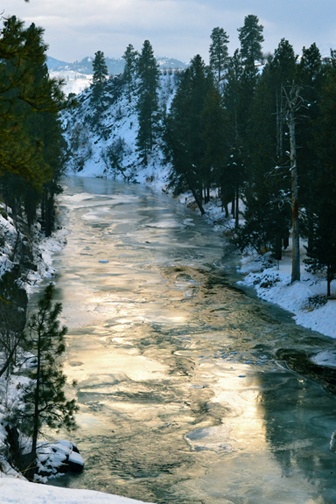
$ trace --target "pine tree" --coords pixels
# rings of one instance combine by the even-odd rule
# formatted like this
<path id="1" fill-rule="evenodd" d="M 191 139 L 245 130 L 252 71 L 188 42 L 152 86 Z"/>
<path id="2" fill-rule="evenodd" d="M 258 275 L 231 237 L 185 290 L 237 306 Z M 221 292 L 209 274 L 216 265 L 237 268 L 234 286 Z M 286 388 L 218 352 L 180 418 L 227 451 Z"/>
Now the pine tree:
<path id="1" fill-rule="evenodd" d="M 27 295 L 25 289 L 19 286 L 20 269 L 17 267 L 3 273 L 0 279 L 0 348 L 5 358 L 0 369 L 0 377 L 5 373 L 10 374 L 16 364 L 16 360 L 18 348 L 24 344 L 24 336 L 23 332 L 25 324 L 27 304 Z"/>
<path id="2" fill-rule="evenodd" d="M 92 64 L 93 68 L 93 76 L 92 81 L 94 86 L 97 86 L 102 87 L 103 85 L 106 81 L 108 77 L 108 70 L 104 54 L 102 51 L 96 51 L 95 56 Z"/>
<path id="3" fill-rule="evenodd" d="M 305 210 L 302 213 L 302 228 L 304 236 L 308 238 L 308 242 L 313 237 L 315 225 L 314 211 L 315 201 L 318 196 L 316 190 L 316 183 L 320 174 L 320 170 L 317 153 L 318 149 L 316 141 L 316 133 L 319 128 L 320 116 L 320 109 L 323 85 L 325 78 L 325 67 L 327 66 L 322 64 L 322 59 L 321 54 L 315 43 L 308 48 L 303 47 L 301 59 L 298 64 L 297 75 L 298 82 L 301 87 L 301 93 L 303 100 L 303 109 L 302 118 L 299 118 L 297 132 L 299 149 L 297 150 L 300 180 L 300 197 L 301 207 Z"/>
<path id="4" fill-rule="evenodd" d="M 226 140 L 226 132 L 227 126 L 219 92 L 214 86 L 207 94 L 204 104 L 202 114 L 202 120 L 203 124 L 202 128 L 201 137 L 205 145 L 203 162 L 203 184 L 205 192 L 204 196 L 206 204 L 210 199 L 210 189 L 216 185 L 221 187 L 222 199 L 225 192 L 225 188 L 223 183 L 224 177 L 223 177 L 225 161 L 227 159 L 228 147 Z"/>
<path id="5" fill-rule="evenodd" d="M 228 48 L 229 38 L 227 34 L 223 28 L 216 27 L 218 28 L 214 28 L 211 34 L 211 43 L 209 51 L 209 59 L 210 67 L 213 73 L 218 89 L 220 89 L 222 82 L 225 76 L 229 61 L 229 57 Z"/>
<path id="6" fill-rule="evenodd" d="M 123 56 L 125 63 L 123 74 L 123 78 L 126 86 L 127 92 L 128 100 L 130 103 L 132 99 L 132 95 L 135 90 L 138 60 L 138 52 L 134 48 L 132 44 L 129 44 L 127 47 L 125 52 Z"/>
<path id="7" fill-rule="evenodd" d="M 201 213 L 205 213 L 202 205 L 203 201 L 203 188 L 208 192 L 211 176 L 212 167 L 206 159 L 206 140 L 208 136 L 208 127 L 204 123 L 210 119 L 206 109 L 207 98 L 211 92 L 215 91 L 212 77 L 200 55 L 196 55 L 192 60 L 188 68 L 183 73 L 167 119 L 167 145 L 171 160 L 175 168 L 176 176 L 172 182 L 178 193 L 187 187 L 192 193 Z M 211 149 L 209 144 L 208 156 Z"/>
<path id="8" fill-rule="evenodd" d="M 22 212 L 22 204 L 26 212 L 27 221 L 30 226 L 35 217 L 37 207 L 42 200 L 45 186 L 56 178 L 56 172 L 60 170 L 60 165 L 62 146 L 62 133 L 58 123 L 57 114 L 65 105 L 64 97 L 58 81 L 49 78 L 48 69 L 46 65 L 46 53 L 47 47 L 43 41 L 43 30 L 32 24 L 25 30 L 23 23 L 13 16 L 5 21 L 0 38 L 0 69 L 2 73 L 0 89 L 0 185 L 4 192 L 5 200 L 17 214 Z"/>
<path id="9" fill-rule="evenodd" d="M 286 39 L 282 39 L 279 44 L 274 53 L 274 56 L 269 65 L 270 67 L 270 75 L 271 79 L 270 84 L 272 91 L 274 103 L 274 110 L 276 121 L 276 150 L 277 162 L 279 165 L 284 163 L 286 157 L 286 153 L 289 149 L 286 133 L 285 110 L 285 106 L 283 89 L 289 89 L 296 79 L 297 65 L 297 58 L 291 45 Z"/>
<path id="10" fill-rule="evenodd" d="M 239 34 L 239 38 L 241 46 L 241 55 L 245 66 L 252 67 L 254 68 L 257 61 L 261 61 L 262 57 L 262 45 L 261 45 L 264 40 L 263 33 L 263 26 L 259 24 L 259 20 L 257 16 L 253 15 L 247 15 L 244 20 L 244 26 L 238 29 Z"/>
<path id="11" fill-rule="evenodd" d="M 229 61 L 227 76 L 224 92 L 223 100 L 224 106 L 230 127 L 229 136 L 230 134 L 229 144 L 238 147 L 242 141 L 242 131 L 243 115 L 245 111 L 242 110 L 242 101 L 241 97 L 242 93 L 242 86 L 243 66 L 240 51 L 237 49 Z"/>
<path id="12" fill-rule="evenodd" d="M 290 149 L 285 120 L 285 115 L 282 92 L 282 86 L 294 78 L 296 66 L 296 60 L 292 47 L 285 41 L 281 41 L 273 57 L 270 57 L 256 86 L 251 108 L 251 121 L 247 129 L 247 136 L 249 160 L 245 190 L 245 224 L 240 233 L 241 243 L 250 244 L 260 253 L 268 250 L 272 251 L 274 257 L 279 260 L 282 256 L 282 244 L 287 241 L 291 224 L 290 203 L 290 173 L 287 153 Z"/>
<path id="13" fill-rule="evenodd" d="M 0 87 L 0 175 L 8 172 L 23 176 L 34 184 L 41 187 L 48 175 L 45 168 L 41 162 L 41 143 L 29 134 L 28 127 L 28 122 L 40 107 L 38 89 L 34 89 L 34 71 L 31 60 L 29 66 L 27 55 L 29 48 L 27 41 L 27 32 L 23 27 L 23 23 L 14 17 L 5 20 L 0 39 L 0 68 L 2 76 Z M 41 46 L 41 51 L 37 52 L 35 61 L 40 64 L 40 55 L 45 46 Z"/>
<path id="14" fill-rule="evenodd" d="M 307 264 L 312 271 L 321 271 L 325 273 L 327 282 L 327 295 L 331 296 L 331 281 L 336 278 L 336 229 L 335 224 L 336 202 L 336 135 L 336 55 L 332 52 L 331 57 L 326 67 L 319 106 L 320 114 L 316 126 L 316 169 L 312 183 L 315 197 L 311 198 L 309 203 L 310 219 L 310 227 L 307 254 Z"/>
<path id="15" fill-rule="evenodd" d="M 65 351 L 64 339 L 67 329 L 60 326 L 59 318 L 62 308 L 61 303 L 53 303 L 54 288 L 51 283 L 45 289 L 43 298 L 38 302 L 38 310 L 30 318 L 27 325 L 28 332 L 27 337 L 29 351 L 33 353 L 36 359 L 36 367 L 30 372 L 31 384 L 24 387 L 23 397 L 25 408 L 21 415 L 22 421 L 22 428 L 26 433 L 31 435 L 32 442 L 31 447 L 30 464 L 34 463 L 36 457 L 37 441 L 43 425 L 53 429 L 62 427 L 71 430 L 76 427 L 74 415 L 78 408 L 74 399 L 70 400 L 66 398 L 64 390 L 66 383 L 66 378 L 62 371 L 62 364 L 61 359 Z"/>
<path id="16" fill-rule="evenodd" d="M 258 17 L 254 15 L 249 15 L 245 17 L 243 28 L 238 29 L 240 44 L 240 55 L 243 68 L 243 71 L 240 82 L 240 108 L 243 112 L 241 115 L 241 131 L 243 144 L 246 144 L 246 139 L 248 123 L 250 119 L 250 109 L 258 79 L 257 61 L 261 61 L 262 57 L 263 28 L 259 23 Z"/>
<path id="17" fill-rule="evenodd" d="M 247 142 L 246 133 L 250 118 L 250 109 L 252 102 L 253 95 L 252 90 L 250 95 L 245 87 L 244 78 L 244 67 L 240 51 L 237 49 L 234 53 L 229 62 L 223 96 L 223 102 L 226 120 L 226 142 L 228 146 L 228 154 L 225 160 L 225 164 L 222 179 L 222 191 L 225 196 L 225 204 L 223 200 L 226 209 L 230 199 L 232 203 L 232 213 L 235 218 L 236 226 L 238 226 L 239 216 L 239 209 L 238 198 L 245 181 L 244 159 L 247 154 Z"/>
<path id="18" fill-rule="evenodd" d="M 101 102 L 104 86 L 108 78 L 108 70 L 104 54 L 102 51 L 96 51 L 94 59 L 92 65 L 93 69 L 92 86 L 92 91 L 93 89 L 92 96 L 95 102 Z"/>
<path id="19" fill-rule="evenodd" d="M 137 106 L 138 114 L 139 128 L 137 136 L 137 145 L 140 161 L 147 166 L 149 156 L 154 146 L 159 116 L 158 94 L 159 78 L 159 68 L 154 55 L 152 47 L 149 41 L 145 39 L 141 53 L 138 59 L 138 75 L 139 79 L 138 92 L 138 102 Z"/>

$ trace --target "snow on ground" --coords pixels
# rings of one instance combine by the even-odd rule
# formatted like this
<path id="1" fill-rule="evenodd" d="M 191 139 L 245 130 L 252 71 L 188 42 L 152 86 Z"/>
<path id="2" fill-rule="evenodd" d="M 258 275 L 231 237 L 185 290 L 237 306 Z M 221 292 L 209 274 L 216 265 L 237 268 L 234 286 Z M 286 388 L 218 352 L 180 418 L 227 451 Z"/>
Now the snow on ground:
<path id="1" fill-rule="evenodd" d="M 34 483 L 30 483 L 24 480 L 18 478 L 5 476 L 0 473 L 0 500 L 1 504 L 84 504 L 135 504 L 143 501 L 140 501 L 94 491 L 86 490 L 78 490 L 55 487 L 48 485 L 42 485 Z"/>
<path id="2" fill-rule="evenodd" d="M 69 232 L 65 229 L 56 230 L 50 237 L 40 239 L 35 241 L 34 251 L 37 268 L 37 271 L 31 270 L 27 276 L 27 280 L 24 286 L 28 295 L 30 295 L 34 289 L 38 288 L 43 280 L 53 281 L 56 272 L 52 265 L 55 254 L 60 252 L 66 244 L 66 237 Z"/>
<path id="3" fill-rule="evenodd" d="M 89 87 L 92 81 L 92 75 L 87 75 L 70 70 L 64 70 L 60 71 L 50 71 L 50 77 L 58 80 L 62 80 L 64 84 L 62 87 L 63 92 L 67 95 L 71 93 L 78 94 L 85 90 L 88 86 Z"/>
<path id="4" fill-rule="evenodd" d="M 291 250 L 287 249 L 282 260 L 269 265 L 266 263 L 267 257 L 257 257 L 253 255 L 247 255 L 242 258 L 240 271 L 245 275 L 244 280 L 239 284 L 255 288 L 258 297 L 275 304 L 292 313 L 296 323 L 336 339 L 336 280 L 332 284 L 332 289 L 335 295 L 335 299 L 326 299 L 327 286 L 325 278 L 307 272 L 303 264 L 301 266 L 301 281 L 291 284 Z"/>

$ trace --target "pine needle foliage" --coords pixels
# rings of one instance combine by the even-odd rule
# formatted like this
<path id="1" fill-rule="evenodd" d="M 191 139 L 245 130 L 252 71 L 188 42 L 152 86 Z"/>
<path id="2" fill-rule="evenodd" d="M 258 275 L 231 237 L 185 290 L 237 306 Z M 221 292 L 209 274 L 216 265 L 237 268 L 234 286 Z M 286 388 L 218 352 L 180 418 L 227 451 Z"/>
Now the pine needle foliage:
<path id="1" fill-rule="evenodd" d="M 65 336 L 68 328 L 60 325 L 59 319 L 62 309 L 61 303 L 53 303 L 54 291 L 54 286 L 50 283 L 46 288 L 43 296 L 38 303 L 37 311 L 31 315 L 27 325 L 27 340 L 30 352 L 35 356 L 36 364 L 29 374 L 30 382 L 24 389 L 23 398 L 25 406 L 22 417 L 22 429 L 32 437 L 31 454 L 35 458 L 38 438 L 44 425 L 52 429 L 64 428 L 71 430 L 76 429 L 75 414 L 78 409 L 75 399 L 68 400 L 65 394 L 66 378 L 62 370 L 62 360 L 65 350 Z"/>

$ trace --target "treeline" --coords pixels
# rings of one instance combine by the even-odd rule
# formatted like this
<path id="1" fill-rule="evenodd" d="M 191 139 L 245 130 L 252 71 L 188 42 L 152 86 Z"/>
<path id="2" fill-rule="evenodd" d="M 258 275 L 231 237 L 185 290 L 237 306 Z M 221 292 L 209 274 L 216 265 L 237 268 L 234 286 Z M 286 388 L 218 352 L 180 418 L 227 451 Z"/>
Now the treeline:
<path id="1" fill-rule="evenodd" d="M 128 45 L 123 56 L 125 64 L 123 73 L 115 77 L 109 77 L 103 51 L 96 52 L 93 62 L 93 74 L 91 100 L 95 113 L 87 118 L 93 130 L 99 130 L 102 135 L 109 136 L 110 129 L 105 131 L 102 119 L 105 111 L 123 95 L 126 95 L 128 106 L 136 109 L 139 126 L 136 139 L 136 146 L 139 164 L 147 165 L 152 152 L 162 137 L 162 122 L 163 116 L 159 101 L 160 75 L 159 65 L 156 60 L 151 43 L 145 39 L 141 52 L 137 51 L 132 44 Z M 119 160 L 123 155 L 124 144 L 120 141 L 113 145 L 107 154 L 112 165 L 122 171 Z M 123 111 L 119 110 L 122 116 Z"/>
<path id="2" fill-rule="evenodd" d="M 175 169 L 172 182 L 178 191 L 188 188 L 193 192 L 201 213 L 213 190 L 219 189 L 223 207 L 227 213 L 229 203 L 236 222 L 235 240 L 242 249 L 251 246 L 259 252 L 272 251 L 274 257 L 279 260 L 291 234 L 293 253 L 292 282 L 300 278 L 299 236 L 307 240 L 308 266 L 314 270 L 325 270 L 330 294 L 330 284 L 336 273 L 336 227 L 335 223 L 336 203 L 336 126 L 335 121 L 336 93 L 336 54 L 332 51 L 330 57 L 323 58 L 315 44 L 303 49 L 300 59 L 288 41 L 282 38 L 274 53 L 265 57 L 262 51 L 263 29 L 256 16 L 248 15 L 239 33 L 240 46 L 231 57 L 228 53 L 228 36 L 222 28 L 215 28 L 211 33 L 210 65 L 206 66 L 201 57 L 197 55 L 192 60 L 189 67 L 183 74 L 166 121 L 167 154 Z M 240 214 L 244 216 L 243 224 L 238 223 Z"/>
<path id="3" fill-rule="evenodd" d="M 6 429 L 7 437 L 1 441 L 0 456 L 32 478 L 38 469 L 37 458 L 37 443 L 44 425 L 53 428 L 65 427 L 70 429 L 75 427 L 74 415 L 77 410 L 75 400 L 67 400 L 64 391 L 66 379 L 62 371 L 62 355 L 65 350 L 64 338 L 67 329 L 60 326 L 59 317 L 62 305 L 53 302 L 53 286 L 48 286 L 36 312 L 27 319 L 27 294 L 23 286 L 23 274 L 34 266 L 30 243 L 34 238 L 31 226 L 38 221 L 46 237 L 51 234 L 55 225 L 55 196 L 61 189 L 59 182 L 63 171 L 65 147 L 58 112 L 67 105 L 58 81 L 49 78 L 46 62 L 46 46 L 43 41 L 43 30 L 32 24 L 27 28 L 14 16 L 4 20 L 0 35 L 0 211 L 8 223 L 7 236 L 3 226 L 0 232 L 0 245 L 6 257 L 6 267 L 2 269 L 0 279 L 0 416 L 2 435 Z M 10 240 L 16 242 L 12 248 L 7 245 Z M 20 382 L 19 374 L 24 375 Z M 0 466 L 3 471 L 3 461 Z"/>
<path id="4" fill-rule="evenodd" d="M 46 53 L 47 47 L 43 41 L 43 29 L 32 24 L 27 29 L 22 22 L 14 16 L 3 20 L 0 36 L 0 198 L 12 211 L 15 222 L 20 218 L 29 228 L 37 219 L 41 222 L 42 228 L 47 236 L 51 234 L 55 224 L 54 205 L 54 197 L 60 190 L 59 182 L 64 164 L 64 143 L 58 113 L 65 105 L 65 100 L 58 81 L 49 78 L 46 62 Z"/>

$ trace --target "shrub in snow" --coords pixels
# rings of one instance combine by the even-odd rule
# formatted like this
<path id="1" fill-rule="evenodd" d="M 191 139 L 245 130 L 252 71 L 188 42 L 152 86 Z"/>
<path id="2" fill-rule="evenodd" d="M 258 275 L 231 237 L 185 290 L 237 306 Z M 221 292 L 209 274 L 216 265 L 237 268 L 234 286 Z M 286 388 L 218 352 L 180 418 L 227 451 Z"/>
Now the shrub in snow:
<path id="1" fill-rule="evenodd" d="M 320 295 L 315 295 L 308 298 L 306 309 L 308 311 L 312 311 L 317 308 L 324 306 L 327 302 L 328 301 L 326 296 Z"/>

